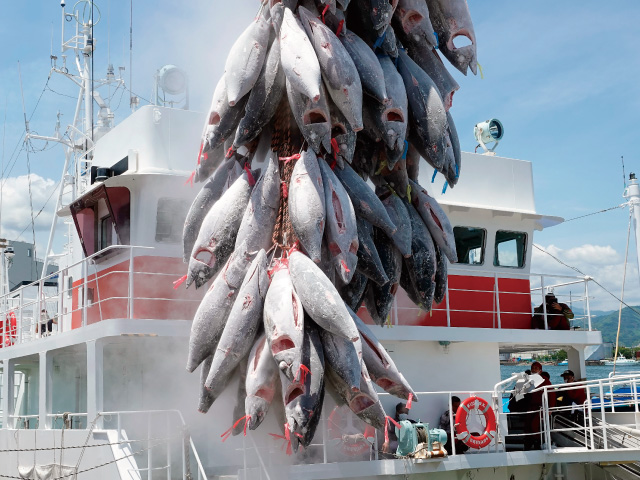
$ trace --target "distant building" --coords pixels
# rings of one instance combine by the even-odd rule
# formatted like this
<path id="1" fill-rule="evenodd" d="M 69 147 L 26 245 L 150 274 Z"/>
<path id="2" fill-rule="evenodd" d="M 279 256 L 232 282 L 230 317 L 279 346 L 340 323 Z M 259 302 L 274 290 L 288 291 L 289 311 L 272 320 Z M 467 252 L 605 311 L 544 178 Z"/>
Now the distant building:
<path id="1" fill-rule="evenodd" d="M 32 243 L 17 241 L 10 241 L 9 244 L 14 250 L 14 256 L 10 267 L 8 271 L 9 281 L 9 286 L 10 292 L 22 285 L 30 283 L 39 279 L 41 275 L 43 266 L 43 261 L 35 256 L 36 251 Z M 47 274 L 55 273 L 58 269 L 58 265 L 50 264 L 47 269 Z"/>

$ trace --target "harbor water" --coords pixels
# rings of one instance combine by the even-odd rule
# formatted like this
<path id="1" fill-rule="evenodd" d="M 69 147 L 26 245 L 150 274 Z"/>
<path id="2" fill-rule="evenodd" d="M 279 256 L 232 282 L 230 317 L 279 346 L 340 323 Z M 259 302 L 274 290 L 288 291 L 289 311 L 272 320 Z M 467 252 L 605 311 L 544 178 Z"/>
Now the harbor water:
<path id="1" fill-rule="evenodd" d="M 614 366 L 597 365 L 593 366 L 586 366 L 587 380 L 607 379 L 613 370 Z M 552 384 L 564 383 L 561 374 L 570 367 L 565 366 L 547 365 L 543 365 L 543 370 L 549 372 Z M 503 381 L 516 373 L 521 372 L 530 368 L 530 362 L 529 364 L 509 365 L 501 365 L 501 375 Z M 636 373 L 640 373 L 640 363 L 633 365 L 622 365 L 616 366 L 616 375 L 622 375 Z"/>

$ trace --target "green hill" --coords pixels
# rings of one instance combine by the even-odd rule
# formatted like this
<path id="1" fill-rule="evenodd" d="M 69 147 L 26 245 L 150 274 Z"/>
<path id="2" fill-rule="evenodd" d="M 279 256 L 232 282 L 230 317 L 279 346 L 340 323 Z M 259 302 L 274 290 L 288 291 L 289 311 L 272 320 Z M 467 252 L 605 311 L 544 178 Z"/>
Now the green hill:
<path id="1" fill-rule="evenodd" d="M 625 307 L 622 311 L 620 337 L 620 345 L 628 347 L 638 346 L 640 343 L 640 316 L 629 308 Z M 618 323 L 618 310 L 604 315 L 592 318 L 592 327 L 602 332 L 603 342 L 608 342 L 615 343 Z M 635 309 L 640 311 L 640 306 L 636 306 Z"/>

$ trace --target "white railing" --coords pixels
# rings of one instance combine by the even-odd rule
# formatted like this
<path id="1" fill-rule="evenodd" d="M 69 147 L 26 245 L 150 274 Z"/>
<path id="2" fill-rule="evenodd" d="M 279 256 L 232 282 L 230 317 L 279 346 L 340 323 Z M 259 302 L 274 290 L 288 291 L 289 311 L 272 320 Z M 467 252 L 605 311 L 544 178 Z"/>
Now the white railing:
<path id="1" fill-rule="evenodd" d="M 0 298 L 0 305 L 8 305 L 0 314 L 2 322 L 1 345 L 8 346 L 26 343 L 70 329 L 103 320 L 115 318 L 135 318 L 136 305 L 144 304 L 145 308 L 153 304 L 157 306 L 162 302 L 186 309 L 183 319 L 188 319 L 200 300 L 185 298 L 171 298 L 161 295 L 151 297 L 135 294 L 135 279 L 144 278 L 150 284 L 167 286 L 165 291 L 172 292 L 171 285 L 177 274 L 139 271 L 134 270 L 135 251 L 150 251 L 153 247 L 115 245 L 106 248 L 59 271 L 23 287 Z M 128 263 L 125 268 L 98 270 L 96 260 L 111 254 L 122 254 L 127 252 L 129 258 L 120 263 Z M 82 271 L 79 284 L 67 286 L 67 272 L 77 266 Z M 46 327 L 42 327 L 39 312 L 44 308 L 56 325 L 50 333 Z M 44 285 L 55 277 L 59 277 L 57 294 L 47 296 Z M 101 292 L 100 287 L 104 289 L 108 282 L 112 285 L 109 293 Z M 33 292 L 37 297 L 28 299 L 28 292 Z M 114 287 L 117 293 L 113 293 Z"/>
<path id="2" fill-rule="evenodd" d="M 500 412 L 500 416 L 519 415 L 540 415 L 540 431 L 532 434 L 539 437 L 544 449 L 550 452 L 556 448 L 554 437 L 558 435 L 571 436 L 574 444 L 583 445 L 585 449 L 598 450 L 640 449 L 640 395 L 638 391 L 640 384 L 640 374 L 614 376 L 610 378 L 540 387 L 529 393 L 542 392 L 542 408 L 525 412 L 507 413 Z M 555 400 L 578 390 L 583 390 L 587 400 L 581 405 L 576 404 L 559 406 L 555 406 Z M 625 417 L 619 416 L 626 411 L 630 413 L 631 422 Z M 494 399 L 499 397 L 496 391 Z M 519 377 L 515 375 L 510 381 Z M 533 435 L 529 433 L 520 436 Z"/>
<path id="3" fill-rule="evenodd" d="M 117 442 L 128 444 L 136 459 L 143 467 L 136 467 L 133 471 L 146 473 L 146 479 L 152 480 L 156 472 L 161 472 L 160 478 L 172 478 L 172 472 L 182 472 L 181 478 L 196 478 L 200 480 L 207 480 L 207 476 L 183 417 L 179 410 L 148 410 L 146 411 L 125 411 L 103 412 L 99 414 L 102 419 L 102 427 L 108 430 L 115 430 L 117 434 Z M 197 476 L 193 476 L 191 470 L 192 461 L 195 462 Z M 139 431 L 146 432 L 136 438 Z"/>
<path id="4" fill-rule="evenodd" d="M 519 317 L 529 328 L 530 318 L 534 315 L 533 306 L 542 304 L 543 310 L 544 328 L 549 329 L 548 318 L 544 297 L 548 290 L 553 290 L 560 303 L 566 303 L 574 312 L 573 327 L 591 331 L 590 299 L 589 286 L 592 277 L 585 277 L 529 273 L 485 271 L 480 269 L 462 268 L 449 269 L 449 277 L 464 278 L 469 282 L 474 278 L 479 279 L 483 288 L 456 288 L 447 283 L 444 303 L 433 306 L 430 317 L 440 317 L 447 327 L 468 326 L 469 319 L 481 319 L 478 326 L 486 328 L 513 328 L 503 322 L 506 317 Z M 395 325 L 404 325 L 404 319 L 425 313 L 417 307 L 399 305 L 396 300 L 390 316 L 390 322 Z M 510 280 L 525 280 L 529 285 L 518 290 L 506 288 L 502 284 Z M 463 325 L 459 324 L 461 320 L 465 320 Z M 478 303 L 482 304 L 485 308 L 479 307 Z M 518 304 L 517 310 L 512 306 Z"/>
<path id="5" fill-rule="evenodd" d="M 562 451 L 562 447 L 554 446 L 554 435 L 579 435 L 584 450 L 640 450 L 640 395 L 637 390 L 640 385 L 640 374 L 591 381 L 542 387 L 529 393 L 543 392 L 542 408 L 525 412 L 503 412 L 504 397 L 514 391 L 499 388 L 515 380 L 517 375 L 497 385 L 493 391 L 416 392 L 420 402 L 414 404 L 408 416 L 429 424 L 429 428 L 438 428 L 440 414 L 449 409 L 449 428 L 447 433 L 452 447 L 449 456 L 462 455 L 456 449 L 455 421 L 455 413 L 452 409 L 452 397 L 457 395 L 462 401 L 471 396 L 484 398 L 493 409 L 496 419 L 496 436 L 488 446 L 478 450 L 468 449 L 464 455 L 507 452 L 507 437 L 524 439 L 533 435 L 540 437 L 542 446 L 547 452 Z M 271 466 L 280 466 L 297 462 L 283 460 L 284 455 L 278 442 L 258 445 L 251 431 L 247 431 L 247 440 L 243 440 L 243 467 L 246 475 L 249 468 L 257 468 L 260 478 L 274 478 L 270 473 Z M 306 451 L 317 450 L 309 455 L 317 460 L 313 463 L 344 462 L 344 458 L 336 458 L 335 448 L 328 436 L 328 412 L 324 411 L 316 432 L 315 441 Z M 587 389 L 587 401 L 581 406 L 549 407 L 549 394 L 558 396 L 570 390 Z M 540 432 L 513 433 L 509 431 L 509 418 L 515 415 L 540 415 Z M 384 432 L 379 431 L 371 441 L 371 454 L 354 457 L 353 461 L 379 460 L 382 454 L 379 450 Z M 634 413 L 635 421 L 627 422 L 615 417 L 616 407 L 619 411 L 622 407 Z M 553 420 L 571 415 L 578 417 L 578 422 L 574 422 L 568 427 Z M 479 430 L 486 428 L 483 415 L 477 415 L 474 420 Z M 616 389 L 629 386 L 631 393 L 616 394 Z M 388 394 L 382 393 L 380 399 L 390 407 L 394 402 L 386 401 Z M 433 412 L 433 405 L 442 405 L 442 412 Z M 599 403 L 597 395 L 605 400 L 603 406 Z M 573 449 L 581 448 L 578 440 Z M 608 396 L 607 387 L 613 393 Z"/>

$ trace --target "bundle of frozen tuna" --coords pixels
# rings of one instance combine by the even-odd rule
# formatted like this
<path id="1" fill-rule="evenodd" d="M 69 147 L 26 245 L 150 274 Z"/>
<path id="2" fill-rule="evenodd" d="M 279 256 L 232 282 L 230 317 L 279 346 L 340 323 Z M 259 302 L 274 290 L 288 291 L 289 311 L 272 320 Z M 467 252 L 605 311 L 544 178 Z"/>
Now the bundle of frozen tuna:
<path id="1" fill-rule="evenodd" d="M 192 372 L 203 363 L 200 411 L 206 412 L 234 375 L 241 375 L 235 419 L 245 419 L 245 428 L 257 429 L 273 402 L 285 408 L 284 436 L 294 448 L 310 444 L 320 417 L 326 387 L 338 403 L 346 403 L 356 415 L 377 428 L 384 428 L 385 416 L 373 383 L 395 396 L 416 401 L 415 393 L 368 326 L 355 315 L 363 303 L 377 325 L 386 323 L 399 284 L 424 311 L 443 300 L 447 278 L 447 263 L 457 261 L 452 228 L 440 205 L 417 183 L 420 157 L 444 176 L 449 185 L 454 186 L 460 173 L 460 148 L 449 109 L 457 84 L 447 71 L 436 49 L 461 71 L 476 70 L 475 40 L 466 0 L 272 0 L 263 4 L 257 17 L 238 38 L 227 57 L 224 76 L 217 85 L 203 135 L 195 178 L 206 183 L 192 204 L 184 226 L 184 260 L 189 263 L 186 284 L 198 288 L 211 282 L 192 323 L 187 370 Z M 452 38 L 467 35 L 473 44 L 456 50 Z"/>

